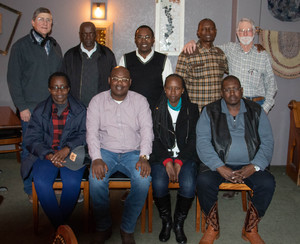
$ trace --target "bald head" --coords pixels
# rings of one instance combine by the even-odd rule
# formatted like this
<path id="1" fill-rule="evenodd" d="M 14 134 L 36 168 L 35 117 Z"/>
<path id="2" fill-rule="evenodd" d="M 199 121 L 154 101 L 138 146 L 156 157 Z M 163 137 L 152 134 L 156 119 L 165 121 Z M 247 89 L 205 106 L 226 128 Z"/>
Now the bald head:
<path id="1" fill-rule="evenodd" d="M 96 29 L 95 25 L 91 22 L 83 22 L 80 26 L 79 34 L 80 36 L 80 40 L 84 47 L 86 49 L 89 51 L 93 49 L 95 45 L 96 39 Z"/>

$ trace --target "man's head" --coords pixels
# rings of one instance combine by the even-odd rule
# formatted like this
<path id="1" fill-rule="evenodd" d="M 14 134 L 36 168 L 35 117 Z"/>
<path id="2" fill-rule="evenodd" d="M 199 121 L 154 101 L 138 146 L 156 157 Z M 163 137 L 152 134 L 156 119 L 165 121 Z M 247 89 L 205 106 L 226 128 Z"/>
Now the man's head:
<path id="1" fill-rule="evenodd" d="M 135 43 L 138 49 L 139 54 L 143 55 L 141 56 L 146 56 L 151 52 L 153 44 L 154 44 L 155 40 L 154 33 L 152 29 L 149 26 L 143 25 L 139 27 L 138 28 L 135 33 Z"/>
<path id="2" fill-rule="evenodd" d="M 127 95 L 129 88 L 131 84 L 131 80 L 129 71 L 124 67 L 122 66 L 116 66 L 112 71 L 109 78 L 108 77 L 108 82 L 110 86 L 111 90 L 111 94 L 112 98 L 118 101 L 123 101 Z"/>
<path id="3" fill-rule="evenodd" d="M 49 77 L 48 82 L 48 89 L 54 102 L 57 104 L 64 104 L 66 103 L 68 98 L 68 94 L 70 90 L 70 81 L 68 77 L 65 73 L 61 72 L 55 72 Z"/>
<path id="4" fill-rule="evenodd" d="M 45 37 L 51 32 L 53 21 L 52 15 L 49 9 L 41 7 L 34 11 L 32 19 L 32 25 L 35 31 L 37 32 L 44 37 Z"/>
<path id="5" fill-rule="evenodd" d="M 95 25 L 91 22 L 83 22 L 80 26 L 79 34 L 80 36 L 80 40 L 83 45 L 85 49 L 89 50 L 89 51 L 94 48 L 96 39 L 96 29 Z"/>
<path id="6" fill-rule="evenodd" d="M 217 30 L 214 22 L 210 19 L 206 18 L 206 19 L 201 20 L 198 25 L 198 28 L 197 35 L 199 39 L 201 44 L 207 45 L 211 46 L 213 43 L 215 39 L 217 32 Z"/>
<path id="7" fill-rule="evenodd" d="M 236 33 L 241 44 L 246 46 L 250 44 L 252 45 L 255 34 L 255 27 L 254 22 L 250 19 L 246 18 L 242 18 L 239 22 L 236 32 Z"/>
<path id="8" fill-rule="evenodd" d="M 243 89 L 239 80 L 237 77 L 231 75 L 224 78 L 221 83 L 221 93 L 228 107 L 229 106 L 235 106 L 240 104 L 240 101 L 243 95 Z"/>

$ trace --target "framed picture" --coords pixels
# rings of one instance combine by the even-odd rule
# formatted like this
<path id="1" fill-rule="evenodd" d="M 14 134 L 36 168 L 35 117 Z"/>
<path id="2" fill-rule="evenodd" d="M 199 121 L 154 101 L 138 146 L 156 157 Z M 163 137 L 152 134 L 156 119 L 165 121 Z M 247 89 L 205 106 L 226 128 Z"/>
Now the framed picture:
<path id="1" fill-rule="evenodd" d="M 179 55 L 182 48 L 184 44 L 184 20 L 185 4 L 185 0 L 156 0 L 156 10 L 155 33 L 155 49 L 156 51 L 170 55 Z"/>
<path id="2" fill-rule="evenodd" d="M 107 23 L 103 25 L 100 25 L 96 23 L 94 23 L 96 27 L 96 40 L 98 43 L 110 48 L 112 51 L 113 45 L 113 23 Z"/>
<path id="3" fill-rule="evenodd" d="M 5 5 L 1 3 L 0 4 L 0 13 L 1 17 L 0 22 L 0 54 L 5 55 L 7 54 L 10 47 L 17 27 L 21 17 L 22 13 Z"/>

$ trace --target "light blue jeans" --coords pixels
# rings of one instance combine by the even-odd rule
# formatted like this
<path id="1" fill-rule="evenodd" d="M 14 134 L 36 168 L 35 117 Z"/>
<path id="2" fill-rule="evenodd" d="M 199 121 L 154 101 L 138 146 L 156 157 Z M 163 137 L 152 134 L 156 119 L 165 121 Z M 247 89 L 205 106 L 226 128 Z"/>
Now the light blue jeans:
<path id="1" fill-rule="evenodd" d="M 101 231 L 107 230 L 112 224 L 112 220 L 110 215 L 109 190 L 108 185 L 110 176 L 115 172 L 120 171 L 129 177 L 131 181 L 131 188 L 130 193 L 126 199 L 124 206 L 121 225 L 122 230 L 128 233 L 133 233 L 135 229 L 137 219 L 140 214 L 146 199 L 151 180 L 151 176 L 144 178 L 140 175 L 140 171 L 137 171 L 135 167 L 139 159 L 139 151 L 134 151 L 126 153 L 114 153 L 105 149 L 101 149 L 102 158 L 108 167 L 108 171 L 103 180 L 99 180 L 95 177 L 92 176 L 92 167 L 91 167 L 89 176 L 90 188 L 90 194 L 93 206 L 93 212 L 96 225 L 96 230 Z"/>

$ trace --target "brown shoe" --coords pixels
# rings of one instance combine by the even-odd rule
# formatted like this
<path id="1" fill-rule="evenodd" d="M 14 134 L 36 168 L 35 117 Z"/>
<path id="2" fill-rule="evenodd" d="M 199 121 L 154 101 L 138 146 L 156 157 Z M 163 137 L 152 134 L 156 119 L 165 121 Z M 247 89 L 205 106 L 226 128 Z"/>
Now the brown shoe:
<path id="1" fill-rule="evenodd" d="M 120 231 L 122 242 L 122 244 L 136 244 L 135 240 L 134 239 L 134 233 L 128 233 L 124 232 L 121 228 Z"/>
<path id="2" fill-rule="evenodd" d="M 258 228 L 257 226 L 260 220 L 258 213 L 252 202 L 249 202 L 249 207 L 246 215 L 245 222 L 242 232 L 242 238 L 247 241 L 248 241 L 252 244 L 265 244 L 265 243 L 258 233 Z"/>
<path id="3" fill-rule="evenodd" d="M 92 242 L 89 243 L 91 244 L 104 244 L 106 240 L 107 240 L 111 237 L 112 233 L 112 227 L 109 227 L 107 230 L 103 231 L 96 231 L 95 236 Z"/>
<path id="4" fill-rule="evenodd" d="M 220 232 L 219 222 L 218 211 L 218 207 L 216 202 L 213 207 L 211 209 L 209 213 L 206 217 L 207 228 L 199 243 L 200 244 L 213 244 L 215 240 L 219 238 Z"/>

